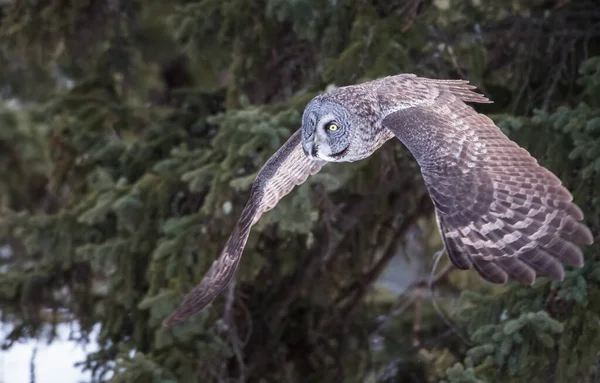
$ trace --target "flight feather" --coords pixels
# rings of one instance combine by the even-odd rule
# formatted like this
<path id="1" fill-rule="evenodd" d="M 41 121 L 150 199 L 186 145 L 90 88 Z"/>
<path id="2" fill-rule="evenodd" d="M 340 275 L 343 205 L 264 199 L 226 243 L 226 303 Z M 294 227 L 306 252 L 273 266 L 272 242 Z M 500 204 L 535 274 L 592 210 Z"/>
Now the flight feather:
<path id="1" fill-rule="evenodd" d="M 530 154 L 503 134 L 490 118 L 477 112 L 452 92 L 441 92 L 433 103 L 405 108 L 390 114 L 383 122 L 408 148 L 418 161 L 427 188 L 435 206 L 438 223 L 449 256 L 454 265 L 461 269 L 475 268 L 484 279 L 494 283 L 504 283 L 510 278 L 529 284 L 534 282 L 537 274 L 545 275 L 555 280 L 564 279 L 564 265 L 583 266 L 583 254 L 577 244 L 591 244 L 593 240 L 590 230 L 578 221 L 583 218 L 582 212 L 572 201 L 572 196 L 555 175 L 538 164 Z"/>
<path id="2" fill-rule="evenodd" d="M 296 131 L 288 140 L 266 163 L 259 172 L 253 184 L 250 197 L 221 254 L 213 263 L 201 282 L 185 296 L 178 308 L 165 320 L 164 325 L 169 327 L 194 315 L 200 311 L 222 292 L 234 276 L 248 238 L 251 228 L 260 218 L 262 214 L 274 208 L 279 200 L 291 192 L 294 187 L 305 182 L 308 177 L 318 172 L 326 162 L 307 158 L 303 152 L 300 142 L 300 131 Z"/>

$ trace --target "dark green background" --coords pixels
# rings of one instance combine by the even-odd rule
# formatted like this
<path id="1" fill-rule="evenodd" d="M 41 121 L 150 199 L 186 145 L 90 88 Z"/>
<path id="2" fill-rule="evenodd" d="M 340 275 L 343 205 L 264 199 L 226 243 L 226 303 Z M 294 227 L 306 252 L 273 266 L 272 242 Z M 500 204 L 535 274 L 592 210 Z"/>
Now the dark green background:
<path id="1" fill-rule="evenodd" d="M 84 343 L 94 323 L 101 323 L 100 351 L 89 354 L 83 366 L 93 371 L 96 381 L 131 382 L 590 382 L 599 381 L 600 321 L 600 251 L 597 245 L 585 247 L 586 265 L 556 284 L 541 277 L 534 286 L 492 286 L 481 281 L 474 271 L 452 271 L 444 254 L 433 291 L 450 324 L 435 313 L 426 283 L 434 254 L 442 247 L 416 161 L 393 139 L 369 159 L 357 163 L 328 165 L 263 217 L 250 236 L 230 299 L 220 297 L 200 315 L 168 331 L 160 324 L 188 290 L 199 281 L 222 248 L 245 203 L 253 177 L 270 155 L 299 127 L 302 109 L 309 99 L 332 85 L 339 86 L 406 71 L 427 77 L 468 79 L 495 103 L 476 106 L 564 181 L 597 239 L 600 226 L 600 11 L 595 1 L 487 0 L 180 0 L 6 0 L 0 2 L 0 244 L 11 246 L 14 256 L 4 259 L 0 283 L 1 321 L 15 325 L 2 346 L 27 338 L 53 338 L 41 325 L 77 320 L 84 331 L 72 335 Z"/>

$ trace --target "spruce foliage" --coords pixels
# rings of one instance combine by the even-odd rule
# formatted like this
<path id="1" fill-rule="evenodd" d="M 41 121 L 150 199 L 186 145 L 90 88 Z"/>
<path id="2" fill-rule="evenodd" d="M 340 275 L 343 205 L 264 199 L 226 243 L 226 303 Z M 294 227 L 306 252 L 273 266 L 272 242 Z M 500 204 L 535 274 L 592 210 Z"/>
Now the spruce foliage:
<path id="1" fill-rule="evenodd" d="M 600 228 L 600 17 L 593 1 L 487 0 L 384 1 L 264 0 L 129 0 L 11 0 L 0 2 L 0 246 L 11 254 L 0 259 L 0 319 L 14 328 L 1 344 L 5 349 L 26 338 L 53 338 L 53 325 L 75 320 L 80 328 L 71 337 L 85 343 L 94 324 L 100 324 L 100 350 L 89 354 L 80 366 L 91 371 L 95 381 L 132 382 L 279 381 L 354 382 L 586 382 L 599 380 L 597 354 L 600 349 L 600 250 L 597 244 L 585 248 L 585 267 L 569 271 L 561 284 L 540 278 L 534 286 L 489 286 L 471 272 L 451 270 L 444 255 L 431 297 L 426 283 L 432 256 L 441 247 L 431 205 L 415 161 L 399 143 L 389 142 L 369 159 L 355 163 L 329 165 L 264 215 L 251 234 L 234 284 L 200 315 L 170 330 L 160 325 L 186 292 L 199 281 L 222 248 L 247 199 L 253 179 L 266 160 L 298 128 L 305 102 L 328 88 L 407 71 L 431 78 L 467 78 L 496 103 L 476 107 L 494 118 L 499 127 L 561 178 L 583 210 L 596 239 Z M 391 269 L 404 284 L 395 294 L 376 282 Z M 432 297 L 450 320 L 449 324 L 435 312 Z"/>

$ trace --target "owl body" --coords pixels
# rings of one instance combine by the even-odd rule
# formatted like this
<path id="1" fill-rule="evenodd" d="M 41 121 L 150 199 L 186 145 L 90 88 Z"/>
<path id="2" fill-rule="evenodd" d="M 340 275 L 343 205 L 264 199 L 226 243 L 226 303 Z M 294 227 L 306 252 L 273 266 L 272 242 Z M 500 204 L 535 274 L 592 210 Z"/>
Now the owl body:
<path id="1" fill-rule="evenodd" d="M 310 101 L 304 111 L 302 131 L 303 147 L 306 154 L 309 158 L 318 158 L 330 162 L 354 162 L 368 157 L 395 135 L 381 125 L 383 118 L 389 111 L 387 105 L 380 103 L 377 91 L 380 85 L 375 82 L 370 82 L 367 86 L 353 85 L 337 88 L 327 93 L 317 96 Z M 328 131 L 327 126 L 332 123 L 339 127 L 339 131 L 333 132 Z"/>
<path id="2" fill-rule="evenodd" d="M 485 98 L 469 91 L 469 87 L 460 87 L 453 81 L 423 79 L 411 74 L 402 74 L 382 78 L 359 84 L 341 87 L 316 97 L 308 103 L 304 113 L 302 127 L 304 152 L 311 158 L 319 158 L 329 162 L 357 161 L 368 157 L 387 141 L 395 136 L 393 132 L 383 126 L 383 120 L 390 115 L 415 106 L 425 107 L 434 104 L 436 99 L 446 91 L 447 96 L 470 99 L 479 102 L 488 101 Z M 405 126 L 401 140 L 413 155 L 421 166 L 426 166 L 429 160 L 445 158 L 444 150 L 450 150 L 441 142 L 432 139 L 435 134 L 435 126 L 423 127 L 423 121 L 415 121 L 415 124 Z M 335 122 L 343 131 L 335 134 L 327 134 L 327 123 Z M 316 134 L 317 142 L 313 141 Z M 464 103 L 465 108 L 471 108 Z M 431 86 L 434 81 L 436 87 Z"/>
<path id="3" fill-rule="evenodd" d="M 183 302 L 165 322 L 168 327 L 196 314 L 220 294 L 234 276 L 251 228 L 265 212 L 273 208 L 279 200 L 329 162 L 357 161 L 368 157 L 387 141 L 394 137 L 404 144 L 419 164 L 425 185 L 435 208 L 435 215 L 445 249 L 453 265 L 459 269 L 475 269 L 482 278 L 492 283 L 505 283 L 509 278 L 531 285 L 540 274 L 557 281 L 564 279 L 564 266 L 582 267 L 584 261 L 582 252 L 578 245 L 593 243 L 593 236 L 588 227 L 578 221 L 583 220 L 583 213 L 572 201 L 572 195 L 551 172 L 539 165 L 532 156 L 502 133 L 490 118 L 477 112 L 465 102 L 483 103 L 490 102 L 485 97 L 473 91 L 474 87 L 462 80 L 441 80 L 418 77 L 412 74 L 402 74 L 335 89 L 316 97 L 308 103 L 302 117 L 302 125 L 259 171 L 249 199 L 224 249 L 200 283 L 184 297 Z"/>

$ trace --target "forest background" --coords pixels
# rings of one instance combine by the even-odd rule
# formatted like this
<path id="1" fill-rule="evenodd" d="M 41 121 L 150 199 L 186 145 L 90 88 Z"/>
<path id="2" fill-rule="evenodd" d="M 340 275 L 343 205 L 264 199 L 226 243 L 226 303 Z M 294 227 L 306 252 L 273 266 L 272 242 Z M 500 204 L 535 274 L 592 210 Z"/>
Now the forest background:
<path id="1" fill-rule="evenodd" d="M 281 201 L 252 231 L 235 283 L 202 314 L 170 330 L 160 323 L 200 279 L 221 250 L 249 194 L 249 188 L 259 168 L 298 126 L 307 100 L 329 88 L 405 72 L 433 78 L 467 79 L 495 103 L 474 106 L 494 119 L 504 132 L 560 177 L 573 194 L 597 240 L 600 229 L 600 7 L 592 0 L 432 0 L 107 0 L 1 0 L 0 9 L 0 320 L 14 328 L 2 342 L 4 350 L 27 338 L 52 340 L 56 323 L 79 323 L 71 338 L 85 344 L 94 325 L 100 324 L 99 349 L 80 363 L 97 381 L 128 382 L 600 382 L 600 246 L 585 247 L 586 265 L 568 272 L 562 284 L 541 277 L 532 287 L 515 284 L 495 286 L 482 282 L 475 272 L 452 270 L 445 255 L 436 271 L 431 290 L 447 320 L 434 311 L 427 281 L 436 252 L 442 247 L 433 219 L 433 210 L 415 161 L 401 144 L 391 141 L 366 161 L 329 166 Z"/>

